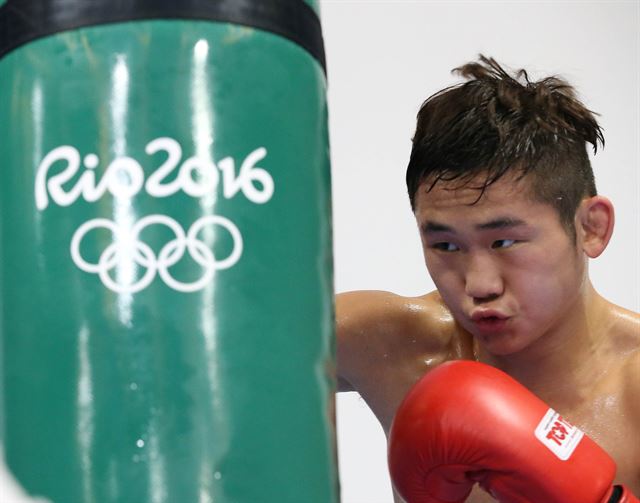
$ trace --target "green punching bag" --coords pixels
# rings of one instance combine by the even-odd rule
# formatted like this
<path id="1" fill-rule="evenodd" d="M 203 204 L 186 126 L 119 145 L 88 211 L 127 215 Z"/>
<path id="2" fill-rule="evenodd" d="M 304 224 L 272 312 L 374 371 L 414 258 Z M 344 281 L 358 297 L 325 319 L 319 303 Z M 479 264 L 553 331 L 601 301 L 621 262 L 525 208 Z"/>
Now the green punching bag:
<path id="1" fill-rule="evenodd" d="M 330 183 L 324 55 L 316 2 L 294 0 L 7 0 L 0 8 L 0 374 L 0 422 L 7 465 L 25 490 L 55 503 L 327 503 L 339 501 L 334 436 L 334 339 Z"/>

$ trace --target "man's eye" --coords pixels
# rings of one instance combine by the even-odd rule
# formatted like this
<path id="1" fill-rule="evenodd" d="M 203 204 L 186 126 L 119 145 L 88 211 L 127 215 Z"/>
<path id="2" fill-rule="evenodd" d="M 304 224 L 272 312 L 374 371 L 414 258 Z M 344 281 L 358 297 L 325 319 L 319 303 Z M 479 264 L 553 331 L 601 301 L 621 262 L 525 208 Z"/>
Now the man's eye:
<path id="1" fill-rule="evenodd" d="M 513 246 L 516 242 L 516 240 L 510 239 L 503 239 L 501 240 L 497 240 L 492 243 L 492 248 L 507 248 Z"/>
<path id="2" fill-rule="evenodd" d="M 447 242 L 439 242 L 441 243 L 436 243 L 432 245 L 432 248 L 442 251 L 451 252 L 459 250 L 459 249 L 455 244 Z"/>

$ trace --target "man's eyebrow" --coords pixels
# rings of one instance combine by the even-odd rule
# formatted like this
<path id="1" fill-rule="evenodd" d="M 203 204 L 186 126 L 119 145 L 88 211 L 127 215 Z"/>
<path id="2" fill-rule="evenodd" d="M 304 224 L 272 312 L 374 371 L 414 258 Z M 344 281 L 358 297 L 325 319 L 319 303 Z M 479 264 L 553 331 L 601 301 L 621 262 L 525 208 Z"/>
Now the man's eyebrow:
<path id="1" fill-rule="evenodd" d="M 423 233 L 427 233 L 448 232 L 455 232 L 452 227 L 436 222 L 428 221 L 421 226 Z"/>
<path id="2" fill-rule="evenodd" d="M 475 225 L 475 230 L 485 230 L 508 229 L 521 226 L 525 226 L 527 225 L 525 221 L 516 218 L 508 217 L 499 217 L 489 221 Z M 433 221 L 426 221 L 421 227 L 423 233 L 427 234 L 445 232 L 456 233 L 455 229 L 447 225 Z"/>
<path id="3" fill-rule="evenodd" d="M 509 229 L 514 227 L 523 226 L 527 225 L 525 221 L 519 219 L 508 217 L 500 217 L 490 221 L 476 225 L 475 228 L 479 230 Z"/>

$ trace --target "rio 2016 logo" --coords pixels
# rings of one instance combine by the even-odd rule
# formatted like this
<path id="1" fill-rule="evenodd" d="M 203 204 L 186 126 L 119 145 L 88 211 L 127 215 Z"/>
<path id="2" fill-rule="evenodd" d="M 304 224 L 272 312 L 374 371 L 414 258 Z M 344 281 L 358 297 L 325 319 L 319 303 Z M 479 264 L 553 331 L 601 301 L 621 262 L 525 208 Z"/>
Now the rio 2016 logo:
<path id="1" fill-rule="evenodd" d="M 240 231 L 230 219 L 216 215 L 206 215 L 199 218 L 185 231 L 179 223 L 167 215 L 153 214 L 127 225 L 104 218 L 94 218 L 80 225 L 71 238 L 70 251 L 73 262 L 83 271 L 97 274 L 106 288 L 119 293 L 135 293 L 147 287 L 157 275 L 172 289 L 183 292 L 193 292 L 204 288 L 211 280 L 216 270 L 228 269 L 236 264 L 242 255 L 243 241 Z M 182 148 L 176 140 L 164 136 L 149 142 L 144 149 L 149 156 L 161 151 L 167 154 L 166 159 L 147 179 L 140 163 L 131 157 L 117 157 L 106 168 L 100 180 L 96 182 L 96 169 L 101 161 L 96 154 L 88 154 L 83 158 L 75 147 L 68 145 L 60 146 L 50 151 L 39 164 L 35 181 L 35 201 L 38 211 L 44 211 L 51 202 L 63 207 L 70 206 L 80 198 L 88 202 L 96 202 L 107 193 L 118 199 L 130 199 L 142 191 L 155 198 L 165 198 L 182 191 L 195 199 L 215 193 L 222 180 L 222 196 L 229 200 L 241 191 L 247 199 L 256 204 L 264 204 L 272 198 L 274 191 L 274 182 L 269 172 L 255 165 L 266 157 L 268 151 L 262 146 L 249 153 L 236 173 L 236 164 L 230 156 L 215 163 L 199 157 L 191 157 L 182 162 Z M 89 262 L 81 254 L 81 243 L 88 233 L 97 229 L 104 229 L 111 232 L 113 240 L 102 252 L 96 263 Z M 207 226 L 223 229 L 231 236 L 233 246 L 228 256 L 220 258 L 197 236 Z M 198 280 L 188 283 L 176 280 L 168 270 L 183 258 L 185 251 L 205 270 Z M 170 229 L 173 237 L 157 254 L 140 237 L 142 230 L 154 224 Z M 141 277 L 127 281 L 114 278 L 112 272 L 119 264 L 132 262 L 145 270 Z M 51 176 L 49 172 L 53 166 L 62 162 L 67 164 L 62 170 Z M 65 189 L 65 185 L 77 176 L 82 164 L 85 169 L 71 188 Z"/>

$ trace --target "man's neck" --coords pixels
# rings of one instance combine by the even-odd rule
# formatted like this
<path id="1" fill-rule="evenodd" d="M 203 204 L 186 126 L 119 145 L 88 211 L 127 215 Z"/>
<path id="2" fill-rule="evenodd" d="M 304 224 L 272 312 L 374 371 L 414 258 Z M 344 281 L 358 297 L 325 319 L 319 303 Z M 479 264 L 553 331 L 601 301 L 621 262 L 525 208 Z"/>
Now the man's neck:
<path id="1" fill-rule="evenodd" d="M 478 352 L 479 360 L 501 369 L 516 379 L 549 405 L 560 404 L 567 408 L 581 403 L 598 378 L 608 370 L 602 357 L 609 321 L 607 302 L 595 292 L 589 283 L 561 323 L 543 335 L 531 345 L 518 353 L 503 356 L 490 354 L 479 347 Z"/>

